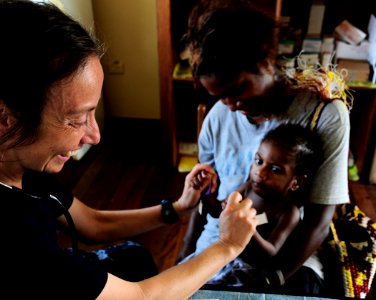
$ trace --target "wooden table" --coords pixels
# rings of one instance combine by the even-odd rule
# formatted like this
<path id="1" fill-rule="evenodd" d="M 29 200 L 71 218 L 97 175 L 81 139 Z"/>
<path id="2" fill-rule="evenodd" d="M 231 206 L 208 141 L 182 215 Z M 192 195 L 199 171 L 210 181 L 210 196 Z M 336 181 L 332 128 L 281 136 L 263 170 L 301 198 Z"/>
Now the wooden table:
<path id="1" fill-rule="evenodd" d="M 334 298 L 322 298 L 318 297 L 298 296 L 284 295 L 270 294 L 246 293 L 236 292 L 220 291 L 202 290 L 197 291 L 192 297 L 188 298 L 188 300 L 247 300 L 287 300 L 285 299 L 292 300 L 329 300 Z"/>

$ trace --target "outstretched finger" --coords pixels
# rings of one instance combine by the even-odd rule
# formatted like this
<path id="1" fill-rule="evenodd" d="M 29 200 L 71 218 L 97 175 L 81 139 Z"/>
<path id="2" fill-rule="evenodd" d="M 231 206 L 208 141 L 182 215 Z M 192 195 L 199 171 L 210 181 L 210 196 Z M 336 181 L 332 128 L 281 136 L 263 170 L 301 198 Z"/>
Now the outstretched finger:
<path id="1" fill-rule="evenodd" d="M 231 211 L 235 209 L 236 207 L 241 208 L 246 208 L 250 209 L 250 212 L 255 215 L 256 214 L 256 210 L 252 207 L 253 201 L 249 198 L 245 198 L 243 199 L 241 194 L 240 193 L 236 191 L 237 192 L 232 192 L 229 196 L 227 200 L 226 207 L 225 205 L 224 210 L 229 210 Z"/>
<path id="2" fill-rule="evenodd" d="M 227 200 L 227 204 L 226 207 L 240 203 L 243 199 L 241 194 L 239 192 L 235 191 L 236 192 L 232 192 L 229 196 Z"/>

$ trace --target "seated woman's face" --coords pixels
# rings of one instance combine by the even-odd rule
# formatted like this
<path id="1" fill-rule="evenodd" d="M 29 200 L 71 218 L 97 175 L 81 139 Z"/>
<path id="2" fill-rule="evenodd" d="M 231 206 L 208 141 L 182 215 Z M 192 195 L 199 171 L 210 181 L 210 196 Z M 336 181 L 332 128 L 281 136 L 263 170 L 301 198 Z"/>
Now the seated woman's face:
<path id="1" fill-rule="evenodd" d="M 245 115 L 252 118 L 264 117 L 270 115 L 270 108 L 268 95 L 274 85 L 274 72 L 271 66 L 261 68 L 260 73 L 256 74 L 246 72 L 242 72 L 229 83 L 223 84 L 220 79 L 215 74 L 202 76 L 200 78 L 200 82 L 210 95 L 216 97 L 226 104 L 231 111 L 239 111 Z"/>

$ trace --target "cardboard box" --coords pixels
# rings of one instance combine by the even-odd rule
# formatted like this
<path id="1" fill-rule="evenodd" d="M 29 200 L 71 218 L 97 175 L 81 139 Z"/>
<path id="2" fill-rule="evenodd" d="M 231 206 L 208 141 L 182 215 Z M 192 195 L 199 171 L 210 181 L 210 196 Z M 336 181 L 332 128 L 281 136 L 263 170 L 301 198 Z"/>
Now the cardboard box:
<path id="1" fill-rule="evenodd" d="M 332 60 L 333 60 L 333 56 L 332 53 L 321 53 L 321 58 L 320 62 L 323 67 L 326 68 L 333 63 Z"/>
<path id="2" fill-rule="evenodd" d="M 339 38 L 340 39 L 352 45 L 356 45 L 358 44 L 366 38 L 366 33 L 365 33 L 359 29 L 354 26 L 346 20 L 345 20 L 339 24 L 335 29 L 335 33 Z"/>
<path id="3" fill-rule="evenodd" d="M 333 53 L 334 49 L 335 41 L 334 42 L 334 37 L 324 37 L 322 41 L 320 52 L 323 53 Z"/>
<path id="4" fill-rule="evenodd" d="M 312 5 L 311 7 L 309 19 L 308 23 L 307 34 L 317 35 L 321 35 L 322 27 L 324 16 L 325 10 L 325 6 L 322 1 L 318 0 L 314 0 Z"/>
<path id="5" fill-rule="evenodd" d="M 346 81 L 367 81 L 369 80 L 370 72 L 370 66 L 368 62 L 368 61 L 367 61 L 341 59 L 337 61 L 337 69 L 339 70 L 342 72 L 347 72 L 347 76 L 345 78 Z M 346 71 L 342 71 L 343 68 Z"/>

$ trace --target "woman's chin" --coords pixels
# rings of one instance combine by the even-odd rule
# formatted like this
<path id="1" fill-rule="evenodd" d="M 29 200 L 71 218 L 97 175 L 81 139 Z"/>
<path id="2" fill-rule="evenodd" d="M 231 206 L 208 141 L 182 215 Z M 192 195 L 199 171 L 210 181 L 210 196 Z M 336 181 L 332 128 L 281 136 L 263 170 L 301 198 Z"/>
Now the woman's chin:
<path id="1" fill-rule="evenodd" d="M 72 156 L 68 156 L 58 155 L 47 165 L 46 171 L 49 173 L 56 173 L 60 172 L 63 168 L 65 164 L 71 157 Z"/>

